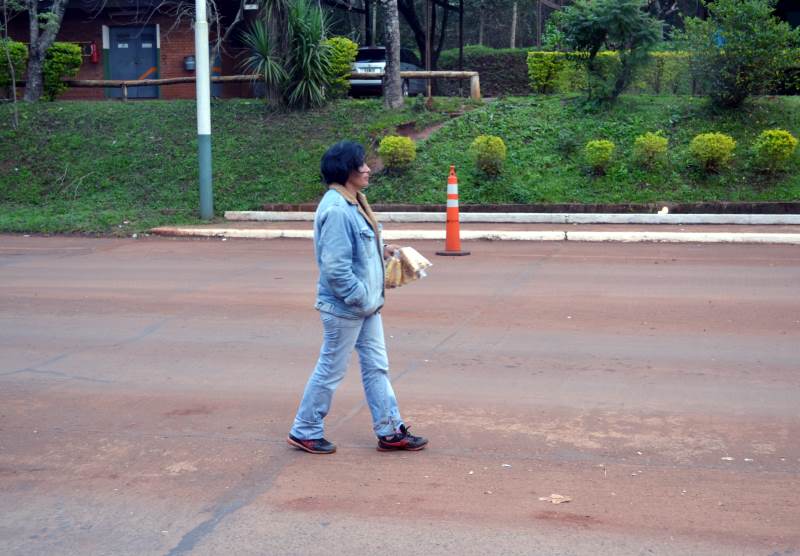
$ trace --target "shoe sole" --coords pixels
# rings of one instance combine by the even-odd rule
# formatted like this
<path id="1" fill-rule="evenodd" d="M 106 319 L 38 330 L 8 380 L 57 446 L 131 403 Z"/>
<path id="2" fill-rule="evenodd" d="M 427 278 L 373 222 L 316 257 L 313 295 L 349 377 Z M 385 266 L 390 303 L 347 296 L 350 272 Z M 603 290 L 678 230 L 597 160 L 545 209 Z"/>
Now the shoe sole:
<path id="1" fill-rule="evenodd" d="M 302 444 L 295 441 L 290 438 L 287 438 L 287 443 L 292 446 L 303 451 L 313 454 L 323 454 L 321 455 L 331 454 L 335 452 L 336 448 L 330 451 L 324 451 L 314 450 L 309 448 Z"/>
<path id="2" fill-rule="evenodd" d="M 387 446 L 385 447 L 381 445 L 377 445 L 377 451 L 385 452 L 402 451 L 420 451 L 427 447 L 427 443 L 417 447 L 397 447 Z"/>

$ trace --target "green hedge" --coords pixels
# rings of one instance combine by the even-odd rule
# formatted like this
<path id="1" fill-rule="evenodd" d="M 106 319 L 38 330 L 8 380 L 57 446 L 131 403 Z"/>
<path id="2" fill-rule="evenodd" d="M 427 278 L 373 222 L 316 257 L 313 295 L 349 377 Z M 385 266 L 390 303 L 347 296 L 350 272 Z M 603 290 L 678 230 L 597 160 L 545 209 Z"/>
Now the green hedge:
<path id="1" fill-rule="evenodd" d="M 44 92 L 43 97 L 48 100 L 53 100 L 68 88 L 61 79 L 76 77 L 82 62 L 82 54 L 80 46 L 74 43 L 56 42 L 47 50 L 43 67 L 43 78 Z"/>
<path id="2" fill-rule="evenodd" d="M 588 54 L 582 53 L 548 52 L 534 51 L 528 53 L 527 59 L 529 83 L 529 88 L 538 93 L 561 93 L 585 91 L 588 85 L 588 79 L 584 62 Z M 691 75 L 689 54 L 685 52 L 665 51 L 663 52 L 651 52 L 649 62 L 637 70 L 628 92 L 643 94 L 691 94 L 696 93 Z M 599 52 L 596 59 L 602 70 L 609 80 L 613 79 L 616 67 L 619 63 L 618 53 L 611 51 Z"/>
<path id="3" fill-rule="evenodd" d="M 501 95 L 525 95 L 530 94 L 530 90 L 527 73 L 526 59 L 529 49 L 494 49 L 478 45 L 464 46 L 464 71 L 479 71 L 482 95 L 491 97 Z M 441 53 L 437 66 L 439 70 L 458 70 L 459 49 L 451 49 Z M 459 80 L 438 80 L 438 94 L 447 95 L 457 95 L 459 88 Z M 469 95 L 469 83 L 465 81 L 461 83 L 465 95 Z"/>
<path id="4" fill-rule="evenodd" d="M 28 53 L 28 49 L 23 43 L 10 40 L 0 40 L 0 87 L 6 87 L 11 85 L 11 77 L 6 50 L 8 50 L 13 64 L 16 81 L 24 80 L 24 75 L 27 63 Z"/>
<path id="5" fill-rule="evenodd" d="M 350 85 L 349 76 L 352 71 L 352 64 L 356 58 L 358 50 L 358 45 L 354 42 L 346 37 L 336 36 L 328 39 L 324 42 L 330 47 L 330 98 L 345 98 L 350 89 Z"/>

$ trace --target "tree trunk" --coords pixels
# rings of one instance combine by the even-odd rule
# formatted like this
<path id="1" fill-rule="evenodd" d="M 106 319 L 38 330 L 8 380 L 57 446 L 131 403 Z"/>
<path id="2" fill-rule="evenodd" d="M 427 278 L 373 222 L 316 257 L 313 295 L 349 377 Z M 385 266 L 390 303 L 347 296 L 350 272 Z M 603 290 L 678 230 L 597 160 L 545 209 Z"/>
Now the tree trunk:
<path id="1" fill-rule="evenodd" d="M 397 0 L 398 11 L 401 13 L 414 34 L 414 38 L 420 53 L 420 58 L 423 67 L 426 59 L 426 40 L 425 31 L 421 22 L 417 15 L 414 3 L 414 0 Z"/>
<path id="2" fill-rule="evenodd" d="M 392 109 L 398 109 L 403 107 L 404 103 L 400 73 L 400 37 L 399 18 L 397 0 L 380 0 L 384 10 L 384 33 L 386 49 L 386 64 L 383 85 L 384 107 Z"/>
<path id="3" fill-rule="evenodd" d="M 478 45 L 484 45 L 484 40 L 485 18 L 485 11 L 481 5 L 479 12 L 479 17 L 478 40 Z"/>
<path id="4" fill-rule="evenodd" d="M 17 102 L 17 92 L 16 73 L 9 49 L 11 44 L 8 32 L 8 13 L 6 0 L 3 0 L 3 29 L 4 49 L 8 66 L 11 82 L 10 92 L 12 96 L 13 112 L 12 125 L 15 130 L 19 127 L 19 118 Z"/>
<path id="5" fill-rule="evenodd" d="M 27 64 L 27 70 L 26 85 L 24 97 L 24 101 L 38 101 L 41 97 L 43 93 L 43 77 L 42 73 L 43 65 L 43 59 L 34 53 L 36 50 L 32 47 Z"/>
<path id="6" fill-rule="evenodd" d="M 43 81 L 42 70 L 46 52 L 53 43 L 60 28 L 66 6 L 67 0 L 54 0 L 49 12 L 49 16 L 46 24 L 43 28 L 44 32 L 40 34 L 39 23 L 38 0 L 27 0 L 26 4 L 29 20 L 29 38 L 30 42 L 28 66 L 24 99 L 28 101 L 36 101 L 40 99 L 43 92 Z"/>
<path id="7" fill-rule="evenodd" d="M 285 67 L 286 62 L 289 55 L 289 33 L 287 32 L 289 25 L 288 5 L 280 1 L 269 3 L 270 8 L 267 14 L 267 22 L 269 37 L 273 38 L 272 48 L 275 56 L 280 60 L 281 65 Z M 276 84 L 267 84 L 266 89 L 266 98 L 272 103 L 278 105 L 283 104 L 285 100 L 283 96 L 283 92 L 280 85 Z"/>
<path id="8" fill-rule="evenodd" d="M 371 30 L 369 46 L 376 46 L 377 26 L 377 10 L 376 8 L 372 10 L 371 19 Z"/>
<path id="9" fill-rule="evenodd" d="M 510 36 L 510 48 L 515 48 L 516 40 L 516 32 L 517 26 L 518 2 L 514 0 L 513 4 Z"/>

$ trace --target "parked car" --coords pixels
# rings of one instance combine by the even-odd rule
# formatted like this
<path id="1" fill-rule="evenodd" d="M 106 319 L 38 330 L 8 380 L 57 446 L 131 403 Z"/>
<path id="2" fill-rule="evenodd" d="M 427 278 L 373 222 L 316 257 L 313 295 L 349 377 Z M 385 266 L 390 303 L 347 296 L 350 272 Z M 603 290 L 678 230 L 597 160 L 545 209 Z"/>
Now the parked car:
<path id="1" fill-rule="evenodd" d="M 354 72 L 365 73 L 383 73 L 386 65 L 386 48 L 381 46 L 373 47 L 360 47 L 352 67 Z M 382 95 L 382 81 L 379 77 L 375 79 L 350 79 L 351 94 L 357 96 L 373 94 L 374 95 Z M 402 86 L 403 96 L 413 96 L 426 93 L 426 79 L 402 79 Z M 413 52 L 406 49 L 401 49 L 400 57 L 401 61 L 400 67 L 402 71 L 421 71 Z"/>

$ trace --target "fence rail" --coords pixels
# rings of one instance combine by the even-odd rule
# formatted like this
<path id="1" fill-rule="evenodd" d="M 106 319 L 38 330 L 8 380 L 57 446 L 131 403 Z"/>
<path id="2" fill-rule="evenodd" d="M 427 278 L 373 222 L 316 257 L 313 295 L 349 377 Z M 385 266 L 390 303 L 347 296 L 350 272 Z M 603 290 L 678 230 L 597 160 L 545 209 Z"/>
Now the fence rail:
<path id="1" fill-rule="evenodd" d="M 474 71 L 400 71 L 401 78 L 406 79 L 470 79 L 470 97 L 474 100 L 480 100 L 481 96 L 480 87 L 479 73 Z M 383 79 L 385 74 L 381 72 L 353 73 L 350 75 L 350 79 L 369 80 Z"/>
<path id="2" fill-rule="evenodd" d="M 127 90 L 129 87 L 170 85 L 184 83 L 192 83 L 197 80 L 194 76 L 138 80 L 64 80 L 64 83 L 70 87 L 102 88 L 121 87 L 123 100 L 127 100 L 128 96 Z M 480 100 L 480 85 L 478 72 L 470 71 L 400 71 L 400 77 L 404 79 L 470 79 L 470 95 L 472 99 Z M 231 76 L 217 76 L 211 77 L 211 81 L 215 83 L 256 81 L 263 80 L 261 75 L 233 75 Z M 350 79 L 370 80 L 383 79 L 384 73 L 351 73 Z M 25 81 L 17 81 L 17 86 L 24 87 Z"/>

